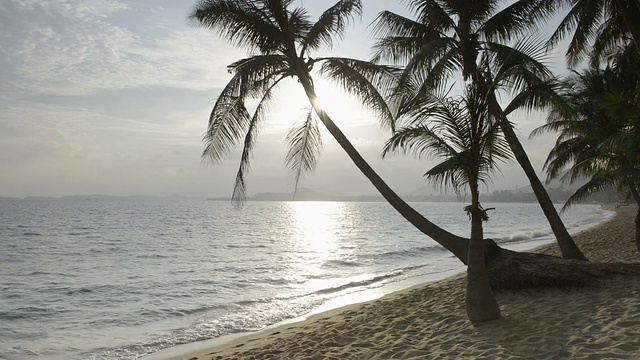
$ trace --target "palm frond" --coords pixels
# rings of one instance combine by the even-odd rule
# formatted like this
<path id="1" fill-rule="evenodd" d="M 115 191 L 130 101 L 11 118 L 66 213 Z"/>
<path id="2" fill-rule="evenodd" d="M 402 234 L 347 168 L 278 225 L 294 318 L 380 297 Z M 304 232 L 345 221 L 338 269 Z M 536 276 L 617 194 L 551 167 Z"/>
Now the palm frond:
<path id="1" fill-rule="evenodd" d="M 531 138 L 542 135 L 546 133 L 556 133 L 571 126 L 572 121 L 563 116 L 564 117 L 557 117 L 552 113 L 550 113 L 547 119 L 547 123 L 536 128 L 531 132 L 530 137 Z"/>
<path id="2" fill-rule="evenodd" d="M 213 30 L 234 45 L 245 48 L 251 51 L 257 50 L 264 54 L 271 53 L 284 46 L 285 39 L 282 35 L 281 30 L 273 19 L 265 15 L 264 11 L 256 6 L 255 1 L 213 0 L 199 0 L 189 17 L 194 24 Z"/>
<path id="3" fill-rule="evenodd" d="M 594 39 L 596 26 L 600 21 L 603 15 L 603 9 L 599 1 L 589 1 L 582 0 L 574 2 L 568 14 L 563 19 L 548 41 L 548 47 L 557 45 L 559 41 L 566 37 L 569 33 L 574 32 L 566 54 L 567 63 L 570 67 L 574 67 L 584 58 L 586 50 L 590 44 Z"/>
<path id="4" fill-rule="evenodd" d="M 424 175 L 435 187 L 452 188 L 458 195 L 463 187 L 471 181 L 469 176 L 473 170 L 469 166 L 469 154 L 463 152 L 455 154 L 436 165 L 427 171 Z"/>
<path id="5" fill-rule="evenodd" d="M 263 119 L 265 113 L 272 97 L 273 92 L 279 83 L 283 78 L 281 78 L 273 83 L 270 88 L 266 89 L 252 116 L 247 130 L 246 131 L 239 167 L 234 184 L 234 188 L 232 196 L 232 202 L 238 207 L 242 206 L 246 199 L 246 192 L 247 188 L 246 181 L 246 176 L 250 169 L 250 162 L 252 154 L 257 138 L 259 126 Z"/>
<path id="6" fill-rule="evenodd" d="M 545 81 L 536 83 L 526 88 L 522 91 L 518 92 L 504 109 L 503 112 L 504 116 L 507 116 L 515 110 L 524 110 L 528 111 L 546 109 L 544 108 L 554 107 L 557 109 L 568 106 L 567 105 L 564 99 L 558 92 L 561 88 L 561 84 L 556 79 L 545 80 Z"/>
<path id="7" fill-rule="evenodd" d="M 247 187 L 246 182 L 246 175 L 250 169 L 250 160 L 253 148 L 256 140 L 258 127 L 254 117 L 250 124 L 245 136 L 243 149 L 241 155 L 240 165 L 236 175 L 232 197 L 232 201 L 236 207 L 241 207 L 246 200 L 246 191 Z"/>
<path id="8" fill-rule="evenodd" d="M 258 96 L 269 88 L 276 78 L 286 77 L 291 74 L 290 64 L 285 56 L 281 55 L 258 55 L 236 61 L 227 67 L 230 73 L 238 74 L 242 77 L 243 89 L 243 93 L 247 96 Z"/>
<path id="9" fill-rule="evenodd" d="M 313 50 L 317 49 L 324 44 L 330 48 L 334 37 L 342 38 L 346 27 L 350 19 L 355 15 L 360 15 L 362 11 L 362 7 L 361 0 L 340 0 L 334 5 L 323 12 L 319 19 L 310 29 L 302 42 L 302 54 L 305 54 L 307 48 Z"/>
<path id="10" fill-rule="evenodd" d="M 417 49 L 430 41 L 442 37 L 435 29 L 400 15 L 387 11 L 383 11 L 377 17 L 373 31 L 374 35 L 379 38 L 373 46 L 373 57 L 372 61 L 377 63 L 384 62 L 403 64 L 412 58 Z"/>
<path id="11" fill-rule="evenodd" d="M 627 41 L 625 35 L 629 31 L 621 26 L 623 22 L 612 16 L 603 23 L 597 30 L 597 34 L 593 42 L 592 51 L 589 57 L 589 60 L 591 67 L 598 68 L 600 64 L 606 61 L 606 59 L 611 52 L 619 46 L 624 46 Z"/>
<path id="12" fill-rule="evenodd" d="M 285 138 L 288 146 L 288 150 L 286 155 L 285 162 L 293 175 L 295 180 L 294 197 L 298 187 L 299 182 L 304 173 L 314 171 L 316 167 L 318 158 L 322 148 L 322 144 L 320 132 L 317 122 L 313 116 L 313 109 L 309 109 L 306 119 L 301 125 L 292 127 Z"/>
<path id="13" fill-rule="evenodd" d="M 484 1 L 481 2 L 477 1 L 472 2 L 450 1 L 428 0 L 411 0 L 409 6 L 412 11 L 416 13 L 420 22 L 441 32 L 446 32 L 456 27 L 454 19 L 451 15 L 460 15 L 463 11 L 457 7 L 459 5 L 478 5 L 478 3 L 487 3 Z"/>
<path id="14" fill-rule="evenodd" d="M 313 26 L 313 23 L 309 19 L 310 17 L 307 10 L 304 8 L 300 7 L 291 11 L 287 22 L 288 30 L 296 43 L 302 43 L 305 39 L 308 33 Z"/>
<path id="15" fill-rule="evenodd" d="M 438 58 L 431 60 L 424 83 L 427 89 L 432 88 L 437 88 L 444 85 L 444 82 L 448 79 L 458 70 L 462 67 L 462 58 L 460 57 L 458 45 L 459 44 L 450 42 L 448 49 L 440 54 Z M 413 64 L 413 61 L 408 68 L 410 69 Z M 428 61 L 430 59 L 424 59 Z"/>
<path id="16" fill-rule="evenodd" d="M 582 6 L 579 19 L 577 22 L 575 30 L 567 52 L 567 63 L 569 67 L 575 67 L 583 58 L 589 46 L 595 39 L 597 26 L 603 15 L 603 8 L 596 3 L 591 1 L 586 2 L 582 2 L 590 5 Z"/>
<path id="17" fill-rule="evenodd" d="M 544 49 L 544 43 L 535 37 L 528 37 L 519 41 L 513 46 L 490 42 L 484 43 L 488 51 L 483 54 L 483 61 L 491 65 L 491 69 L 495 84 L 508 88 L 512 92 L 518 92 L 532 84 L 544 81 L 554 76 L 545 63 L 546 57 Z"/>
<path id="18" fill-rule="evenodd" d="M 479 92 L 468 90 L 463 97 L 457 100 L 449 97 L 423 93 L 421 97 L 415 99 L 417 105 L 411 114 L 408 126 L 399 129 L 387 142 L 383 148 L 383 157 L 392 152 L 398 151 L 419 157 L 444 158 L 443 162 L 431 169 L 425 174 L 432 183 L 458 190 L 472 179 L 484 182 L 489 180 L 488 174 L 497 169 L 495 162 L 509 159 L 511 155 L 508 146 L 502 137 L 497 123 L 492 124 L 487 121 L 484 100 Z"/>
<path id="19" fill-rule="evenodd" d="M 205 146 L 202 156 L 217 164 L 229 151 L 233 147 L 239 143 L 250 127 L 251 117 L 246 108 L 245 101 L 253 97 L 263 98 L 275 84 L 288 75 L 288 65 L 283 57 L 275 55 L 266 55 L 262 56 L 256 56 L 240 60 L 230 65 L 230 71 L 234 73 L 233 77 L 221 92 L 211 112 L 207 131 L 203 139 Z"/>
<path id="20" fill-rule="evenodd" d="M 561 212 L 568 210 L 571 206 L 581 202 L 593 194 L 604 191 L 618 185 L 619 180 L 607 173 L 601 173 L 594 176 L 585 184 L 576 189 L 563 206 Z"/>
<path id="21" fill-rule="evenodd" d="M 202 155 L 203 159 L 207 158 L 215 164 L 219 163 L 224 156 L 228 153 L 230 149 L 240 142 L 250 124 L 250 116 L 244 104 L 245 95 L 242 90 L 243 82 L 242 74 L 236 74 L 223 90 L 216 102 L 210 115 L 208 128 L 203 140 L 205 147 Z"/>
<path id="22" fill-rule="evenodd" d="M 549 6 L 544 1 L 534 0 L 520 0 L 514 2 L 505 8 L 494 14 L 484 22 L 479 30 L 484 36 L 486 40 L 491 41 L 497 40 L 503 42 L 513 39 L 514 36 L 520 35 L 531 30 L 554 14 L 553 8 Z"/>
<path id="23" fill-rule="evenodd" d="M 574 74 L 565 81 L 569 85 L 562 96 L 568 106 L 561 109 L 554 107 L 544 127 L 538 128 L 536 132 L 551 131 L 558 131 L 558 138 L 545 163 L 548 179 L 554 179 L 562 174 L 562 179 L 571 183 L 585 177 L 591 180 L 579 190 L 566 206 L 570 206 L 572 202 L 580 201 L 592 193 L 614 185 L 626 183 L 631 179 L 637 179 L 640 173 L 637 165 L 638 161 L 637 128 L 632 118 L 638 111 L 636 96 L 626 97 L 622 91 L 628 74 L 617 73 L 608 68 L 603 70 L 592 68 Z"/>
<path id="24" fill-rule="evenodd" d="M 416 95 L 422 92 L 431 92 L 445 86 L 445 81 L 460 65 L 460 59 L 457 50 L 457 42 L 451 39 L 443 38 L 430 41 L 428 43 L 417 50 L 398 78 L 396 87 L 391 92 L 387 94 L 387 100 L 397 117 L 401 116 L 410 109 L 408 108 Z"/>
<path id="25" fill-rule="evenodd" d="M 554 47 L 570 33 L 575 29 L 576 24 L 580 17 L 580 11 L 579 7 L 573 6 L 571 3 L 569 11 L 562 19 L 559 25 L 554 31 L 547 42 L 547 47 L 550 48 Z M 563 7 L 569 5 L 570 1 L 555 1 L 558 3 L 554 5 L 549 4 L 555 11 L 557 7 Z"/>
<path id="26" fill-rule="evenodd" d="M 323 62 L 320 72 L 324 76 L 338 83 L 341 87 L 361 100 L 365 108 L 372 110 L 377 114 L 383 127 L 393 130 L 395 128 L 394 117 L 386 101 L 384 94 L 380 92 L 393 88 L 398 76 L 399 70 L 394 67 L 373 64 L 369 62 L 344 58 L 323 58 L 317 60 Z"/>
<path id="27" fill-rule="evenodd" d="M 415 125 L 398 129 L 390 139 L 383 146 L 382 156 L 385 157 L 392 152 L 400 152 L 404 154 L 410 154 L 420 158 L 423 157 L 451 156 L 456 154 L 456 150 L 451 146 L 441 137 L 427 125 Z"/>
<path id="28" fill-rule="evenodd" d="M 425 34 L 425 30 L 427 30 L 423 24 L 419 22 L 398 14 L 386 10 L 379 13 L 373 23 L 374 25 L 371 33 L 376 37 L 384 38 L 391 37 L 422 38 Z"/>

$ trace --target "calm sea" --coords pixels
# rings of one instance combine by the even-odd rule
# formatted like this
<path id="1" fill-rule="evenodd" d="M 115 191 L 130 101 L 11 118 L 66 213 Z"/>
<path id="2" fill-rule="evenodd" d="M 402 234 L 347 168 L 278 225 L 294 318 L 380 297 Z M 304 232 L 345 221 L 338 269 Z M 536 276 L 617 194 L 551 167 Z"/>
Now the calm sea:
<path id="1" fill-rule="evenodd" d="M 251 202 L 238 212 L 230 203 L 190 199 L 94 199 L 0 200 L 0 359 L 132 359 L 177 345 L 253 330 L 309 313 L 333 299 L 365 290 L 384 288 L 426 275 L 461 268 L 458 261 L 408 224 L 386 203 L 299 202 Z M 536 204 L 483 204 L 495 208 L 485 228 L 485 235 L 513 248 L 529 248 L 551 241 L 550 230 Z M 470 225 L 461 203 L 414 203 L 415 208 L 440 226 L 460 235 L 468 235 Z M 562 217 L 572 232 L 597 224 L 612 215 L 597 206 L 581 204 Z"/>

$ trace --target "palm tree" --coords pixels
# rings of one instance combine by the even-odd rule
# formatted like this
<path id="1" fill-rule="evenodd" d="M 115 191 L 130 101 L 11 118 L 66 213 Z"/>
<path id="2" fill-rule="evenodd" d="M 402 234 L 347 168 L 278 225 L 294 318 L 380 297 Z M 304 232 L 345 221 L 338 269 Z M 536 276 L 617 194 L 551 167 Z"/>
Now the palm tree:
<path id="1" fill-rule="evenodd" d="M 577 189 L 564 205 L 563 210 L 597 192 L 615 187 L 628 189 L 634 200 L 640 206 L 640 195 L 637 191 L 640 177 L 640 105 L 636 92 L 625 92 L 629 82 L 638 84 L 637 77 L 624 72 L 620 73 L 609 67 L 603 70 L 593 67 L 580 73 L 575 72 L 567 81 L 567 91 L 564 95 L 569 108 L 558 108 L 550 114 L 547 124 L 535 130 L 532 135 L 552 131 L 560 133 L 558 139 L 545 164 L 549 180 L 561 177 L 571 183 L 586 177 L 588 181 Z M 635 241 L 640 252 L 640 208 L 635 219 L 636 232 Z"/>
<path id="2" fill-rule="evenodd" d="M 535 12 L 538 18 L 543 18 L 554 14 L 561 9 L 570 8 L 549 40 L 549 45 L 555 45 L 569 34 L 573 33 L 566 55 L 569 66 L 574 67 L 588 55 L 595 64 L 605 58 L 610 50 L 630 40 L 635 45 L 636 51 L 640 53 L 640 1 L 636 0 L 535 0 L 539 2 Z"/>
<path id="3" fill-rule="evenodd" d="M 400 150 L 422 156 L 442 157 L 444 161 L 427 171 L 425 176 L 435 184 L 451 187 L 458 193 L 466 185 L 471 196 L 471 204 L 465 208 L 471 219 L 471 232 L 467 265 L 466 309 L 469 320 L 475 322 L 494 320 L 500 317 L 500 309 L 491 289 L 485 262 L 483 236 L 483 222 L 488 220 L 487 209 L 483 209 L 479 200 L 479 185 L 489 180 L 488 174 L 495 170 L 497 161 L 507 159 L 510 155 L 508 146 L 502 137 L 497 122 L 490 118 L 485 89 L 475 89 L 470 85 L 462 98 L 456 99 L 424 93 L 420 97 L 415 99 L 416 106 L 405 114 L 405 120 L 409 125 L 399 129 L 386 144 L 383 153 Z"/>
<path id="4" fill-rule="evenodd" d="M 440 87 L 460 72 L 463 82 L 471 82 L 478 88 L 485 88 L 493 93 L 488 100 L 488 109 L 499 122 L 502 131 L 515 157 L 527 176 L 540 205 L 556 237 L 563 257 L 568 258 L 586 260 L 568 232 L 530 161 L 507 116 L 519 107 L 533 109 L 548 105 L 554 96 L 548 92 L 543 95 L 542 89 L 551 90 L 552 75 L 544 65 L 529 53 L 531 41 L 521 42 L 522 46 L 511 47 L 503 44 L 510 38 L 522 33 L 542 18 L 544 14 L 536 0 L 520 0 L 499 11 L 502 1 L 442 0 L 411 0 L 410 5 L 418 17 L 414 20 L 387 11 L 380 13 L 375 30 L 381 37 L 376 46 L 375 62 L 383 61 L 404 64 L 405 70 L 394 95 L 396 113 L 404 111 L 403 107 L 412 106 L 411 98 L 415 94 L 404 91 L 420 83 L 423 92 Z M 495 62 L 494 67 L 502 66 L 505 70 L 502 76 L 505 81 L 487 88 L 477 59 Z M 505 88 L 509 91 L 521 92 L 520 96 L 510 109 L 501 108 L 496 91 Z"/>
<path id="5" fill-rule="evenodd" d="M 358 168 L 371 182 L 381 194 L 401 215 L 422 232 L 436 241 L 466 264 L 469 240 L 450 233 L 432 223 L 402 200 L 380 177 L 357 151 L 324 110 L 317 106 L 317 97 L 311 70 L 315 64 L 322 63 L 322 72 L 349 90 L 357 93 L 366 105 L 385 115 L 384 119 L 391 119 L 390 113 L 376 88 L 381 87 L 394 76 L 394 68 L 377 66 L 367 62 L 341 58 L 311 58 L 309 52 L 332 44 L 332 37 L 341 37 L 349 20 L 361 11 L 361 0 L 340 0 L 324 12 L 315 23 L 310 21 L 307 11 L 303 8 L 291 8 L 292 0 L 200 0 L 190 17 L 199 25 L 213 30 L 233 44 L 256 54 L 231 64 L 228 69 L 234 76 L 222 91 L 213 108 L 204 140 L 206 146 L 202 156 L 217 164 L 236 144 L 243 143 L 240 165 L 236 178 L 233 200 L 243 201 L 246 193 L 245 175 L 249 169 L 251 153 L 255 143 L 259 124 L 263 122 L 265 109 L 277 88 L 284 81 L 293 78 L 301 85 L 316 115 Z M 302 126 L 292 129 L 288 136 L 289 152 L 287 156 L 288 163 L 298 175 L 314 167 L 319 145 L 315 121 L 309 116 Z M 258 98 L 258 104 L 253 114 L 248 111 L 246 101 Z"/>

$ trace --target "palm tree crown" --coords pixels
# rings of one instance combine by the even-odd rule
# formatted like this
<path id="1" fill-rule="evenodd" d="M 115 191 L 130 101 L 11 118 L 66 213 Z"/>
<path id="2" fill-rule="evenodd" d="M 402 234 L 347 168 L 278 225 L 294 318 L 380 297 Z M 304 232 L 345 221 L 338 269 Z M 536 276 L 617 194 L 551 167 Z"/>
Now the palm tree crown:
<path id="1" fill-rule="evenodd" d="M 630 97 L 624 90 L 630 77 L 622 78 L 614 69 L 608 67 L 604 69 L 591 68 L 579 73 L 575 72 L 566 81 L 567 90 L 564 95 L 568 107 L 558 108 L 549 115 L 547 124 L 535 130 L 532 135 L 552 131 L 559 133 L 556 143 L 549 155 L 545 165 L 549 179 L 561 178 L 571 183 L 586 178 L 590 179 L 586 183 L 578 188 L 565 204 L 565 209 L 596 192 L 615 186 L 629 188 L 630 184 L 637 184 L 640 177 L 640 169 L 638 165 L 640 145 L 639 139 L 640 131 L 640 105 L 636 96 Z M 631 185 L 631 191 L 635 191 L 635 185 Z"/>
<path id="2" fill-rule="evenodd" d="M 385 108 L 375 87 L 375 81 L 380 80 L 385 76 L 384 67 L 376 67 L 378 78 L 372 76 L 365 78 L 362 74 L 373 73 L 373 67 L 364 62 L 350 59 L 332 58 L 311 58 L 308 52 L 332 45 L 333 38 L 342 37 L 349 20 L 361 13 L 361 0 L 341 0 L 324 12 L 316 22 L 312 22 L 307 11 L 303 8 L 290 9 L 293 0 L 203 0 L 198 2 L 191 16 L 199 25 L 212 29 L 235 45 L 255 54 L 235 62 L 228 67 L 233 77 L 222 91 L 215 104 L 210 116 L 208 129 L 204 139 L 205 145 L 203 156 L 217 164 L 236 144 L 243 143 L 241 162 L 236 178 L 233 199 L 241 203 L 246 197 L 245 175 L 249 169 L 251 155 L 258 133 L 259 124 L 264 121 L 265 112 L 278 86 L 290 78 L 295 78 L 308 90 L 312 88 L 313 82 L 310 72 L 315 63 L 323 61 L 323 71 L 343 84 L 346 89 L 358 93 L 365 104 L 369 104 L 384 117 Z M 310 107 L 306 120 L 291 129 L 287 137 L 288 151 L 285 161 L 295 176 L 296 187 L 303 172 L 314 169 L 321 146 L 317 124 Z M 247 100 L 258 99 L 258 104 L 252 114 L 248 111 Z M 313 93 L 311 101 L 317 97 Z"/>
<path id="3" fill-rule="evenodd" d="M 563 9 L 568 9 L 565 15 L 549 40 L 549 45 L 553 46 L 566 37 L 572 36 L 566 53 L 566 58 L 569 66 L 574 67 L 588 56 L 595 65 L 605 59 L 615 47 L 631 42 L 635 44 L 636 51 L 640 51 L 640 1 L 636 0 L 535 0 L 540 4 L 535 11 L 539 18 L 546 18 Z"/>
<path id="4" fill-rule="evenodd" d="M 458 98 L 448 97 L 444 95 L 424 94 L 422 106 L 416 107 L 408 126 L 400 128 L 384 146 L 383 155 L 398 150 L 416 155 L 420 157 L 424 156 L 441 158 L 445 160 L 426 172 L 425 176 L 437 186 L 451 187 L 457 192 L 472 183 L 474 188 L 479 183 L 486 183 L 490 181 L 489 175 L 496 170 L 497 161 L 509 159 L 511 155 L 508 146 L 499 130 L 498 123 L 490 118 L 486 102 L 481 96 L 481 92 L 468 86 L 464 95 Z"/>
<path id="5" fill-rule="evenodd" d="M 322 63 L 321 73 L 336 81 L 345 89 L 356 94 L 364 106 L 376 112 L 388 127 L 393 128 L 391 113 L 378 89 L 382 89 L 396 78 L 396 68 L 351 59 L 310 57 L 309 51 L 332 45 L 332 37 L 342 37 L 347 22 L 361 11 L 361 0 L 341 0 L 325 11 L 315 23 L 310 21 L 308 13 L 302 8 L 291 8 L 292 0 L 206 0 L 198 2 L 191 18 L 201 25 L 212 29 L 233 43 L 255 54 L 231 64 L 229 69 L 233 76 L 218 98 L 212 110 L 206 135 L 203 156 L 218 163 L 234 145 L 242 143 L 243 149 L 234 189 L 233 199 L 240 202 L 246 198 L 245 174 L 249 168 L 250 156 L 256 140 L 258 125 L 263 121 L 265 110 L 279 84 L 290 78 L 298 81 L 307 96 L 311 108 L 304 124 L 292 129 L 287 138 L 289 149 L 286 161 L 296 176 L 314 167 L 320 144 L 316 121 L 310 116 L 314 113 L 358 168 L 371 182 L 385 199 L 410 223 L 450 251 L 463 262 L 467 260 L 468 240 L 448 232 L 429 221 L 398 196 L 369 165 L 324 110 L 318 107 L 311 69 L 316 63 Z M 252 113 L 248 112 L 247 100 L 258 98 L 258 104 Z"/>
<path id="6" fill-rule="evenodd" d="M 638 52 L 627 48 L 615 55 L 615 61 L 604 69 L 593 67 L 580 73 L 576 72 L 566 80 L 567 89 L 564 95 L 568 106 L 557 108 L 550 115 L 546 125 L 537 129 L 533 134 L 548 131 L 559 131 L 559 136 L 545 164 L 550 179 L 559 177 L 564 173 L 563 178 L 571 183 L 579 179 L 586 178 L 587 182 L 576 190 L 564 205 L 565 209 L 595 193 L 615 186 L 620 190 L 626 188 L 640 207 L 640 195 L 638 189 L 640 174 L 640 100 L 638 94 L 640 76 L 637 71 L 640 60 Z M 640 251 L 640 208 L 635 219 L 637 249 Z"/>
<path id="7" fill-rule="evenodd" d="M 552 74 L 531 52 L 536 48 L 532 39 L 519 41 L 515 47 L 505 45 L 506 41 L 517 35 L 523 34 L 546 15 L 544 4 L 534 0 L 519 0 L 503 8 L 504 1 L 412 0 L 410 4 L 418 19 L 414 20 L 387 11 L 380 14 L 375 30 L 383 37 L 376 44 L 375 61 L 387 61 L 407 64 L 390 101 L 396 115 L 401 116 L 413 103 L 413 99 L 421 92 L 428 92 L 445 86 L 457 73 L 461 73 L 463 82 L 472 82 L 476 88 L 487 90 L 488 110 L 493 118 L 500 122 L 500 127 L 515 157 L 529 179 L 543 211 L 547 217 L 565 257 L 586 259 L 576 246 L 561 220 L 507 117 L 510 112 L 518 108 L 532 109 L 547 106 L 553 98 Z M 499 93 L 505 89 L 517 95 L 510 104 L 511 108 L 504 108 L 498 103 Z M 489 62 L 492 70 L 488 77 L 481 62 Z M 502 81 L 495 81 L 491 76 L 501 77 Z M 501 67 L 502 72 L 493 70 Z"/>

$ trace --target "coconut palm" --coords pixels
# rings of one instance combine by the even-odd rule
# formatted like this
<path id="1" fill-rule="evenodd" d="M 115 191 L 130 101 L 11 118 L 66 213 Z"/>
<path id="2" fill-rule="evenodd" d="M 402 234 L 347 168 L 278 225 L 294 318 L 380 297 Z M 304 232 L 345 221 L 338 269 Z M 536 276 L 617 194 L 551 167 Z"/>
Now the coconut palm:
<path id="1" fill-rule="evenodd" d="M 560 133 L 558 139 L 545 164 L 549 179 L 562 178 L 571 183 L 586 177 L 588 181 L 577 189 L 564 205 L 563 210 L 597 192 L 615 187 L 628 189 L 636 203 L 640 206 L 640 195 L 637 191 L 640 177 L 640 104 L 635 91 L 628 92 L 630 82 L 637 86 L 637 76 L 608 67 L 605 69 L 591 68 L 579 73 L 575 72 L 567 80 L 567 91 L 564 95 L 569 108 L 558 108 L 550 114 L 547 124 L 535 130 L 533 135 L 551 131 Z M 636 231 L 636 245 L 640 252 L 640 207 L 635 219 Z"/>
<path id="2" fill-rule="evenodd" d="M 605 58 L 610 50 L 630 40 L 635 44 L 636 51 L 640 51 L 640 1 L 636 0 L 537 0 L 539 5 L 536 11 L 540 18 L 552 15 L 561 10 L 569 8 L 566 14 L 549 40 L 549 45 L 555 45 L 573 32 L 569 46 L 566 53 L 566 58 L 570 67 L 574 67 L 587 56 L 597 63 Z"/>
<path id="3" fill-rule="evenodd" d="M 374 61 L 400 64 L 406 66 L 393 96 L 395 113 L 401 113 L 411 106 L 415 91 L 406 92 L 406 88 L 415 90 L 417 83 L 423 92 L 441 87 L 460 73 L 462 82 L 471 82 L 478 88 L 484 88 L 491 92 L 488 101 L 488 108 L 494 118 L 498 120 L 502 131 L 515 157 L 527 176 L 540 205 L 549 222 L 560 247 L 563 257 L 568 258 L 586 260 L 568 232 L 529 159 L 508 117 L 511 112 L 523 106 L 530 109 L 546 106 L 553 96 L 549 94 L 542 96 L 542 88 L 550 89 L 551 73 L 535 56 L 530 55 L 532 41 L 520 42 L 521 46 L 511 47 L 503 44 L 514 36 L 523 33 L 546 15 L 536 0 L 520 0 L 500 10 L 504 1 L 410 0 L 410 5 L 418 18 L 414 20 L 385 10 L 379 15 L 375 30 L 382 38 L 377 42 Z M 480 73 L 479 59 L 495 62 L 494 67 L 504 65 L 503 82 L 493 82 L 492 86 L 483 83 L 488 80 Z M 501 107 L 496 92 L 505 89 L 520 94 L 510 109 Z"/>
<path id="4" fill-rule="evenodd" d="M 425 176 L 436 185 L 450 187 L 459 192 L 466 187 L 471 195 L 471 204 L 465 208 L 471 219 L 471 232 L 467 265 L 466 311 L 471 322 L 494 320 L 500 317 L 500 309 L 491 289 L 485 262 L 483 238 L 483 222 L 488 220 L 487 210 L 482 208 L 479 199 L 479 186 L 489 180 L 489 174 L 495 170 L 497 161 L 509 158 L 510 154 L 508 146 L 502 137 L 497 122 L 490 118 L 485 89 L 475 89 L 470 85 L 462 97 L 456 99 L 424 93 L 414 100 L 417 106 L 405 114 L 404 120 L 408 125 L 399 129 L 386 144 L 383 154 L 396 151 L 445 159 L 426 172 Z"/>
<path id="5" fill-rule="evenodd" d="M 322 13 L 318 21 L 312 23 L 306 10 L 300 7 L 292 8 L 293 0 L 203 0 L 198 2 L 191 18 L 199 25 L 213 30 L 233 44 L 255 54 L 231 64 L 228 69 L 233 75 L 215 103 L 209 121 L 208 129 L 204 139 L 205 145 L 203 156 L 216 164 L 237 144 L 242 143 L 243 147 L 239 169 L 237 173 L 233 197 L 237 201 L 244 201 L 246 190 L 245 178 L 249 167 L 252 150 L 256 141 L 258 127 L 265 119 L 265 110 L 280 84 L 291 79 L 299 83 L 316 115 L 358 168 L 371 182 L 381 194 L 401 215 L 422 232 L 436 241 L 466 263 L 468 247 L 468 240 L 450 233 L 432 223 L 402 200 L 380 177 L 357 151 L 325 111 L 318 106 L 312 71 L 313 65 L 322 64 L 321 71 L 350 91 L 357 93 L 365 105 L 383 114 L 383 119 L 392 119 L 383 99 L 376 89 L 385 87 L 386 82 L 394 77 L 394 69 L 351 59 L 311 57 L 311 52 L 331 45 L 334 37 L 341 37 L 349 20 L 361 12 L 361 0 L 341 0 Z M 287 162 L 297 176 L 306 171 L 314 168 L 319 146 L 316 123 L 310 115 L 303 124 L 292 129 L 287 140 L 289 147 Z M 246 102 L 257 98 L 255 110 L 250 114 Z M 392 127 L 392 122 L 386 121 L 387 126 Z"/>

